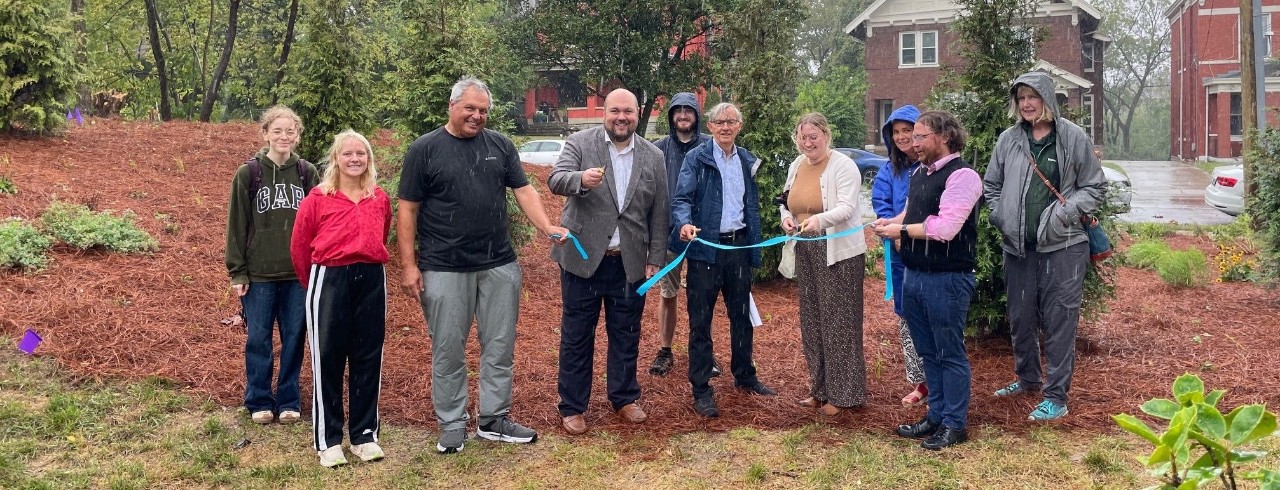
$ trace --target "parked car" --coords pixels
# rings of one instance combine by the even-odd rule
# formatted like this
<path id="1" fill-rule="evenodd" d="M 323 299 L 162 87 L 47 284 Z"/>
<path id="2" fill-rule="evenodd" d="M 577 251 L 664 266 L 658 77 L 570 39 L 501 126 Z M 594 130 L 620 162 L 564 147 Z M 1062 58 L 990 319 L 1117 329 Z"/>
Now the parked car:
<path id="1" fill-rule="evenodd" d="M 868 184 L 872 182 L 881 167 L 888 162 L 888 158 L 864 150 L 853 148 L 835 148 L 835 150 L 844 154 L 854 160 L 863 178 L 863 182 Z"/>
<path id="2" fill-rule="evenodd" d="M 520 146 L 518 150 L 521 162 L 537 165 L 546 166 L 554 165 L 558 159 L 565 143 L 565 140 L 532 140 Z"/>
<path id="3" fill-rule="evenodd" d="M 1242 164 L 1216 167 L 1212 172 L 1209 184 L 1205 190 L 1205 203 L 1229 215 L 1235 216 L 1243 213 L 1244 201 L 1244 170 Z"/>
<path id="4" fill-rule="evenodd" d="M 1126 175 L 1122 172 L 1103 166 L 1104 174 L 1108 183 L 1107 200 L 1110 205 L 1118 214 L 1122 213 L 1126 213 L 1130 211 L 1133 192 L 1131 183 Z"/>

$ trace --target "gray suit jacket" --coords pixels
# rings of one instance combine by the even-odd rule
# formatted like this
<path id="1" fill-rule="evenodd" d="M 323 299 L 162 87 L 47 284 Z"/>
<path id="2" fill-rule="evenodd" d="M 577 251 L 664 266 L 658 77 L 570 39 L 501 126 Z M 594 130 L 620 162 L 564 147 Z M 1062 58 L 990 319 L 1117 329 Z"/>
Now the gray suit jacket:
<path id="1" fill-rule="evenodd" d="M 583 278 L 592 276 L 601 262 L 613 231 L 617 228 L 620 233 L 620 245 L 627 282 L 636 282 L 645 279 L 645 265 L 665 266 L 669 213 L 669 202 L 663 153 L 655 146 L 640 136 L 635 136 L 633 164 L 623 206 L 619 209 L 615 192 L 615 171 L 609 154 L 607 136 L 602 125 L 571 134 L 548 179 L 548 186 L 554 194 L 567 196 L 561 216 L 561 226 L 567 228 L 578 238 L 589 257 L 585 262 L 571 244 L 551 248 L 551 257 L 566 271 Z M 605 166 L 605 181 L 593 189 L 584 189 L 580 182 L 586 169 Z"/>

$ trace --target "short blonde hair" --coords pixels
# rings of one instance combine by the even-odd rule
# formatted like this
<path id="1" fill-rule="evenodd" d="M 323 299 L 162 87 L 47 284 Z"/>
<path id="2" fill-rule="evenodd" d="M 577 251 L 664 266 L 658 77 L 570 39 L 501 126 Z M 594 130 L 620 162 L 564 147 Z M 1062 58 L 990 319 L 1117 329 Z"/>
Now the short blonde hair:
<path id="1" fill-rule="evenodd" d="M 1046 100 L 1044 94 L 1040 94 L 1034 87 L 1026 84 L 1019 84 L 1015 86 L 1008 110 L 1009 117 L 1019 122 L 1022 120 L 1018 106 L 1018 93 L 1024 88 L 1029 90 L 1042 100 L 1042 113 L 1031 123 L 1052 122 L 1055 120 L 1055 115 L 1049 104 Z M 1056 97 L 1056 94 L 1049 95 Z"/>
<path id="2" fill-rule="evenodd" d="M 368 161 L 365 171 L 361 177 L 360 183 L 363 198 L 372 196 L 376 184 L 377 174 L 373 150 L 369 141 L 363 135 L 348 128 L 336 135 L 328 153 L 328 163 L 321 181 L 318 186 L 325 195 L 333 195 L 337 190 L 340 170 L 338 168 L 338 155 L 343 144 L 350 139 L 354 139 L 363 144 L 367 153 Z"/>
<path id="3" fill-rule="evenodd" d="M 832 142 L 832 134 L 828 120 L 823 114 L 816 112 L 810 112 L 799 117 L 793 134 L 793 141 L 798 152 L 803 153 L 801 146 L 800 133 L 801 127 L 807 124 L 813 126 L 827 138 L 827 148 L 830 149 Z"/>
<path id="4" fill-rule="evenodd" d="M 298 133 L 302 133 L 303 127 L 301 118 L 292 110 L 286 106 L 282 105 L 275 105 L 264 112 L 259 120 L 263 133 L 267 132 L 270 126 L 275 120 L 283 117 L 288 118 L 294 121 Z"/>

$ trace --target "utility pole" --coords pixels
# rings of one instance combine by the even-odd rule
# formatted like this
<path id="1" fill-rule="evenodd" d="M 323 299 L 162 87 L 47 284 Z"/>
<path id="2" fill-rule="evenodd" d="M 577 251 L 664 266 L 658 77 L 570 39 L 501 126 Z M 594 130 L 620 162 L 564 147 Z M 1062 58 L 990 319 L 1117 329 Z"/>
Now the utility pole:
<path id="1" fill-rule="evenodd" d="M 1255 74 L 1258 68 L 1256 63 L 1254 35 L 1255 31 L 1255 10 L 1260 13 L 1260 0 L 1240 0 L 1239 24 L 1240 28 L 1240 49 L 1241 111 L 1244 157 L 1244 196 L 1246 200 L 1255 193 L 1256 185 L 1254 162 L 1247 156 L 1254 143 L 1254 135 L 1258 119 L 1258 86 Z M 1261 87 L 1265 95 L 1265 85 Z"/>

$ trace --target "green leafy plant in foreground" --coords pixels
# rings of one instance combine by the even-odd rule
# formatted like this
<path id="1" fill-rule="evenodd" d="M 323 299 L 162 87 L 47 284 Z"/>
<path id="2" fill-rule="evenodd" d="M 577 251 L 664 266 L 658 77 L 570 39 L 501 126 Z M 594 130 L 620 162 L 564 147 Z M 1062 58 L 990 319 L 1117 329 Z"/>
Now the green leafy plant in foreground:
<path id="1" fill-rule="evenodd" d="M 18 218 L 10 218 L 0 221 L 0 267 L 19 267 L 30 270 L 41 269 L 47 265 L 49 261 L 45 251 L 52 245 L 53 239 L 41 233 L 32 225 Z"/>
<path id="2" fill-rule="evenodd" d="M 1263 438 L 1276 435 L 1277 422 L 1276 415 L 1261 404 L 1248 404 L 1237 407 L 1224 416 L 1217 406 L 1224 394 L 1225 390 L 1214 390 L 1206 394 L 1203 382 L 1198 376 L 1189 373 L 1178 377 L 1172 384 L 1173 400 L 1160 398 L 1149 400 L 1139 407 L 1146 414 L 1168 422 L 1168 427 L 1159 434 L 1139 419 L 1129 414 L 1119 414 L 1112 417 L 1120 427 L 1145 439 L 1155 446 L 1150 456 L 1140 459 L 1150 472 L 1161 479 L 1162 484 L 1149 488 L 1164 489 L 1195 489 L 1219 479 L 1225 488 L 1236 489 L 1239 480 L 1258 480 L 1263 490 L 1280 490 L 1280 468 L 1245 471 L 1242 465 L 1261 460 L 1268 454 L 1264 451 L 1251 450 L 1246 446 Z"/>
<path id="3" fill-rule="evenodd" d="M 111 251 L 126 253 L 136 253 L 156 250 L 158 246 L 156 240 L 147 233 L 136 226 L 134 222 L 135 215 L 127 210 L 117 216 L 107 212 L 94 213 L 82 205 L 53 201 L 41 216 L 46 230 L 56 238 L 72 246 L 83 249 L 102 247 Z"/>

